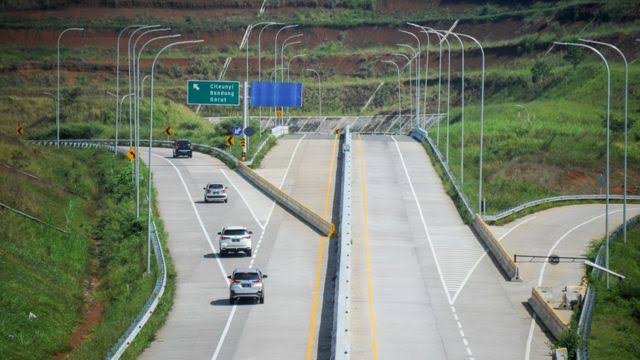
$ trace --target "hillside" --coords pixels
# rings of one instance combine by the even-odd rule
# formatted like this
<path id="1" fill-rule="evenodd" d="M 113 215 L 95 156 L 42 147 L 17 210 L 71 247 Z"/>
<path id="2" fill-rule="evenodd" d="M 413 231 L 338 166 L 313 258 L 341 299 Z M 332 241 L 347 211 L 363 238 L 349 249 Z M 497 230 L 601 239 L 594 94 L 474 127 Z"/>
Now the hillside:
<path id="1" fill-rule="evenodd" d="M 595 57 L 582 54 L 574 65 L 560 48 L 547 53 L 552 41 L 588 38 L 617 43 L 632 61 L 637 55 L 636 37 L 640 37 L 640 5 L 630 0 L 598 1 L 523 2 L 429 1 L 406 0 L 394 1 L 266 1 L 175 1 L 164 3 L 152 1 L 69 2 L 57 1 L 5 2 L 0 29 L 0 107 L 0 128 L 10 133 L 18 123 L 25 127 L 28 138 L 52 137 L 55 104 L 44 92 L 55 93 L 55 44 L 57 32 L 68 26 L 85 26 L 86 32 L 65 35 L 62 50 L 62 81 L 66 104 L 62 105 L 63 137 L 113 137 L 114 99 L 105 93 L 115 88 L 115 35 L 118 30 L 131 23 L 154 23 L 169 27 L 189 38 L 205 39 L 202 45 L 168 52 L 160 59 L 155 93 L 163 98 L 156 120 L 157 137 L 168 124 L 176 130 L 176 136 L 220 146 L 228 128 L 215 128 L 199 116 L 241 116 L 241 107 L 202 107 L 196 116 L 196 107 L 185 106 L 185 83 L 187 79 L 217 79 L 227 58 L 231 58 L 224 80 L 245 79 L 245 52 L 238 47 L 247 26 L 265 20 L 299 24 L 298 30 L 281 33 L 278 44 L 292 34 L 304 33 L 302 45 L 287 47 L 286 62 L 294 55 L 305 55 L 291 61 L 291 79 L 305 83 L 304 107 L 287 113 L 318 115 L 317 79 L 305 68 L 317 69 L 322 76 L 322 115 L 369 115 L 393 112 L 397 110 L 395 69 L 381 61 L 402 50 L 395 45 L 401 42 L 413 44 L 411 38 L 396 31 L 409 21 L 445 29 L 458 19 L 457 31 L 475 36 L 482 42 L 486 55 L 487 74 L 485 91 L 487 136 L 485 180 L 490 213 L 529 199 L 563 193 L 599 193 L 596 177 L 603 172 L 603 127 L 596 127 L 603 116 L 603 94 L 599 75 L 602 70 Z M 477 144 L 480 53 L 474 45 L 466 43 L 466 113 L 465 190 L 472 200 L 477 192 Z M 261 36 L 261 59 L 258 55 L 256 30 L 251 35 L 248 58 L 250 79 L 257 79 L 259 59 L 264 79 L 272 74 L 276 28 L 267 28 Z M 620 194 L 621 92 L 622 68 L 614 61 L 613 140 L 614 190 Z M 460 78 L 460 53 L 457 41 L 452 41 L 451 80 L 452 134 L 459 134 Z M 431 38 L 428 110 L 436 110 L 437 59 L 438 47 Z M 630 81 L 630 138 L 632 149 L 637 149 L 639 104 L 634 99 L 638 87 Z M 640 168 L 630 157 L 630 191 L 638 192 Z M 405 70 L 402 81 L 403 112 L 409 113 L 409 80 Z M 459 137 L 450 136 L 451 157 L 457 160 Z M 521 106 L 527 107 L 533 125 L 524 130 L 520 125 L 526 114 Z M 361 109 L 381 82 L 385 82 L 363 113 Z M 153 52 L 146 52 L 141 61 L 144 70 L 149 66 Z M 580 146 L 566 151 L 567 139 Z M 637 64 L 631 63 L 632 78 L 637 77 Z M 516 140 L 528 138 L 537 140 L 523 145 Z M 442 70 L 446 71 L 446 46 Z M 121 126 L 126 137 L 128 125 Z"/>
<path id="2" fill-rule="evenodd" d="M 131 175 L 129 161 L 102 150 L 56 149 L 31 146 L 16 141 L 5 134 L 0 134 L 0 203 L 41 220 L 44 224 L 5 208 L 1 210 L 0 223 L 2 238 L 0 245 L 0 304 L 3 314 L 0 318 L 0 347 L 3 357 L 27 359 L 58 358 L 81 359 L 102 358 L 135 319 L 155 285 L 156 268 L 150 276 L 143 276 L 146 269 L 146 219 L 135 220 L 134 188 L 130 184 Z M 159 327 L 171 304 L 173 288 L 170 284 L 149 330 Z M 150 334 L 146 332 L 141 339 L 142 344 L 149 340 Z M 140 351 L 140 344 L 136 343 L 137 349 L 132 354 Z"/>

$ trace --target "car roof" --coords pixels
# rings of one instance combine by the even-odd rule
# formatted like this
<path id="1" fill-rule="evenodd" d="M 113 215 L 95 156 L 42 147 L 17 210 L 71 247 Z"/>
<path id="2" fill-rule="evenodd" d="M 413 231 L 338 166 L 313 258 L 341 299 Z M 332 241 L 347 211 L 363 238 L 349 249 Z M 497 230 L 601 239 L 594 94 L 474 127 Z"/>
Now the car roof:
<path id="1" fill-rule="evenodd" d="M 209 183 L 206 185 L 219 185 L 224 186 L 224 184 L 218 183 Z"/>
<path id="2" fill-rule="evenodd" d="M 224 230 L 247 230 L 246 227 L 242 226 L 227 226 L 229 227 L 225 227 Z"/>
<path id="3" fill-rule="evenodd" d="M 233 271 L 234 275 L 236 273 L 256 273 L 261 272 L 260 269 L 256 268 L 237 268 Z"/>
<path id="4" fill-rule="evenodd" d="M 185 139 L 176 139 L 178 140 L 174 140 L 174 142 L 190 142 L 189 140 Z"/>

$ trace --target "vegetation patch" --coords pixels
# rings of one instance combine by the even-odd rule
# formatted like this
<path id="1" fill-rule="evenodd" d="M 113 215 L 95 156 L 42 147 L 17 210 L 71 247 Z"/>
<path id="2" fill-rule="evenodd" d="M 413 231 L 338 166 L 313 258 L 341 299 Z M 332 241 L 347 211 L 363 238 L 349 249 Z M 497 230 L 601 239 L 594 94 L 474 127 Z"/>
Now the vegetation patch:
<path id="1" fill-rule="evenodd" d="M 627 359 L 640 358 L 640 265 L 638 261 L 640 257 L 640 226 L 628 230 L 626 245 L 620 236 L 612 240 L 610 251 L 610 269 L 627 276 L 625 280 L 620 281 L 613 277 L 610 278 L 610 286 L 608 290 L 604 278 L 596 278 L 591 276 L 590 283 L 596 290 L 596 305 L 591 327 L 591 336 L 589 342 L 589 357 L 593 359 Z"/>

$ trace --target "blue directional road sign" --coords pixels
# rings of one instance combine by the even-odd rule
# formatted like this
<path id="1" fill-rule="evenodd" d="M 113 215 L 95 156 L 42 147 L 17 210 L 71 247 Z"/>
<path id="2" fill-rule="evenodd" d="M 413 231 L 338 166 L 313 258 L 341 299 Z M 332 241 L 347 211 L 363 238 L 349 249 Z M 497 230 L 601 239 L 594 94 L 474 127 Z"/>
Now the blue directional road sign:
<path id="1" fill-rule="evenodd" d="M 302 92 L 303 88 L 301 83 L 269 82 L 251 82 L 250 91 L 250 103 L 251 107 L 265 106 L 290 107 L 302 107 Z"/>
<path id="2" fill-rule="evenodd" d="M 238 136 L 242 135 L 242 127 L 240 126 L 234 126 L 232 129 L 232 131 L 233 135 Z"/>
<path id="3" fill-rule="evenodd" d="M 254 129 L 252 127 L 248 127 L 244 129 L 244 134 L 247 136 L 253 136 L 254 134 Z"/>

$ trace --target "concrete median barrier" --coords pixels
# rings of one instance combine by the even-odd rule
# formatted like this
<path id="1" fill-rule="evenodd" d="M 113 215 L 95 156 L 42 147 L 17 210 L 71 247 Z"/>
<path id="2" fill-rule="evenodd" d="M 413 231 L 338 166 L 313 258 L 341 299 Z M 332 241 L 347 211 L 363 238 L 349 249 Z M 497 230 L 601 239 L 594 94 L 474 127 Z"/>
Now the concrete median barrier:
<path id="1" fill-rule="evenodd" d="M 274 200 L 281 206 L 322 234 L 328 236 L 333 235 L 335 229 L 333 224 L 311 210 L 298 201 L 275 186 L 247 166 L 239 161 L 235 170 L 252 184 Z"/>
<path id="2" fill-rule="evenodd" d="M 539 288 L 534 287 L 532 290 L 532 294 L 528 302 L 532 309 L 541 321 L 557 340 L 559 339 L 568 328 L 568 324 L 564 322 Z"/>
<path id="3" fill-rule="evenodd" d="M 507 251 L 498 240 L 479 214 L 476 214 L 473 222 L 473 226 L 482 241 L 487 248 L 490 254 L 496 261 L 509 280 L 514 281 L 520 280 L 519 275 L 519 270 L 511 255 Z"/>

